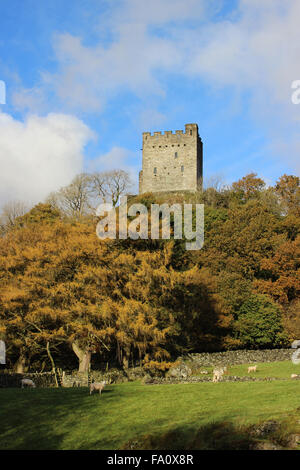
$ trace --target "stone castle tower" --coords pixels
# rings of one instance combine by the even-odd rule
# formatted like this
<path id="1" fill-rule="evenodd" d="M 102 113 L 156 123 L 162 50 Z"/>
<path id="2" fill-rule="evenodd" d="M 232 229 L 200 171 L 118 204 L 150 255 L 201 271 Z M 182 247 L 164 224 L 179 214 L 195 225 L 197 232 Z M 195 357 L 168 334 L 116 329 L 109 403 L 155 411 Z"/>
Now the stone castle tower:
<path id="1" fill-rule="evenodd" d="M 139 175 L 139 193 L 171 191 L 195 191 L 202 188 L 203 164 L 203 145 L 198 133 L 198 128 L 197 124 L 185 124 L 185 133 L 181 130 L 177 130 L 174 135 L 172 131 L 158 132 L 154 132 L 154 136 L 149 132 L 143 132 L 143 160 L 142 169 Z"/>

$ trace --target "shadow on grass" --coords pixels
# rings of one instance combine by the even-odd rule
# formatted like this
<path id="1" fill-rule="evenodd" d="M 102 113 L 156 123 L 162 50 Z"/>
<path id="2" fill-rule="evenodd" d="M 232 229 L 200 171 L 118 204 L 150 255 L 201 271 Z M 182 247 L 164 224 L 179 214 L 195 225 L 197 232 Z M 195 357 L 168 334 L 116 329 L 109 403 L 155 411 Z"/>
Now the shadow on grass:
<path id="1" fill-rule="evenodd" d="M 254 445 L 266 442 L 287 446 L 291 433 L 300 437 L 300 428 L 298 424 L 300 416 L 296 413 L 293 421 L 290 414 L 286 415 L 286 429 L 282 428 L 282 422 L 268 421 L 256 422 L 252 425 L 240 425 L 234 421 L 235 414 L 230 410 L 213 423 L 213 409 L 196 409 L 197 415 L 191 413 L 189 421 L 188 416 L 174 413 L 174 408 L 170 405 L 172 396 L 176 398 L 176 389 L 164 386 L 148 390 L 139 385 L 129 383 L 107 387 L 100 396 L 98 392 L 91 395 L 87 387 L 63 389 L 0 389 L 0 449 L 19 450 L 34 450 L 87 449 L 168 450 L 252 450 Z M 159 401 L 163 398 L 162 405 L 158 406 Z M 187 413 L 187 409 L 183 408 L 182 413 Z"/>
<path id="2" fill-rule="evenodd" d="M 138 439 L 129 441 L 122 446 L 123 450 L 203 450 L 248 450 L 252 448 L 255 442 L 248 432 L 236 426 L 229 422 L 217 422 L 202 427 L 197 430 L 195 428 L 187 429 L 187 427 L 174 429 L 163 434 L 145 435 Z"/>
<path id="3" fill-rule="evenodd" d="M 70 433 L 70 428 L 80 428 L 80 424 L 85 420 L 87 415 L 94 409 L 96 414 L 101 408 L 105 398 L 95 393 L 90 396 L 88 388 L 30 389 L 23 389 L 12 388 L 5 390 L 5 395 L 0 393 L 0 399 L 1 403 L 0 414 L 1 429 L 0 434 L 0 449 L 21 450 L 34 450 L 59 449 L 63 447 L 63 441 Z M 109 389 L 102 392 L 106 397 L 106 402 L 110 400 L 113 395 L 114 390 Z"/>

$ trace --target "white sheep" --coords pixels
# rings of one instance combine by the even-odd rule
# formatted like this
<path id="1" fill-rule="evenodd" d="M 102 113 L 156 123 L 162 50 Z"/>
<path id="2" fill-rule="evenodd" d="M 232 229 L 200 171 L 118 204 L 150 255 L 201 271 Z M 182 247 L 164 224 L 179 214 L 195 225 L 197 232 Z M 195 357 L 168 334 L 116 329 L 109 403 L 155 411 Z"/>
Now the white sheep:
<path id="1" fill-rule="evenodd" d="M 221 378 L 224 373 L 227 369 L 228 368 L 220 368 L 218 369 L 214 369 L 213 372 L 213 380 L 211 381 L 215 382 L 218 382 Z"/>
<path id="2" fill-rule="evenodd" d="M 296 374 L 291 374 L 291 378 L 296 378 L 299 376 Z"/>
<path id="3" fill-rule="evenodd" d="M 106 381 L 99 382 L 101 383 L 94 382 L 90 384 L 90 395 L 91 395 L 93 391 L 97 391 L 98 389 L 100 396 L 102 391 L 103 390 L 107 383 Z"/>
<path id="4" fill-rule="evenodd" d="M 251 366 L 249 367 L 248 368 L 248 373 L 252 372 L 256 372 L 257 370 L 257 366 Z"/>
<path id="5" fill-rule="evenodd" d="M 34 382 L 30 379 L 22 379 L 21 382 L 21 388 L 24 388 L 24 384 L 25 385 L 28 387 L 36 388 L 36 386 Z"/>

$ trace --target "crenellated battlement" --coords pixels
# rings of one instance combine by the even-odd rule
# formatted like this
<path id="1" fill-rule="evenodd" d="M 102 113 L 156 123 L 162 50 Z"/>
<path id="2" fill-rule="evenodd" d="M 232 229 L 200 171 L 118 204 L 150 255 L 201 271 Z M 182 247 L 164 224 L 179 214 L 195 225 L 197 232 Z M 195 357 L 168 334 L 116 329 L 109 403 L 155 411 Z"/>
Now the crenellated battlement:
<path id="1" fill-rule="evenodd" d="M 197 124 L 185 124 L 185 131 L 181 130 L 171 131 L 157 131 L 152 134 L 149 132 L 143 132 L 143 168 L 140 174 L 140 193 L 151 191 L 165 191 L 180 190 L 194 191 L 200 188 L 202 177 L 202 142 L 199 136 Z"/>
<path id="2" fill-rule="evenodd" d="M 151 134 L 151 132 L 143 132 L 143 140 L 148 140 L 149 138 L 156 139 L 162 137 L 168 137 L 166 138 L 180 136 L 195 137 L 195 136 L 199 137 L 197 124 L 186 124 L 185 127 L 185 132 L 182 130 L 175 130 L 175 132 L 171 131 L 156 131 Z"/>

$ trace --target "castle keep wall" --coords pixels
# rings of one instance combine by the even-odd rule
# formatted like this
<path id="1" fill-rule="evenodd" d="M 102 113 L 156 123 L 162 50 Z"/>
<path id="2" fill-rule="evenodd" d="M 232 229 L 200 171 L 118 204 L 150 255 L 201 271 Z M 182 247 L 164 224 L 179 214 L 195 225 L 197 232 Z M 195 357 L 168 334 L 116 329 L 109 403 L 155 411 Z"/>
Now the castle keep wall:
<path id="1" fill-rule="evenodd" d="M 203 157 L 202 142 L 198 134 L 198 128 L 197 124 L 185 124 L 185 133 L 181 130 L 177 130 L 174 135 L 172 131 L 158 132 L 154 132 L 154 136 L 149 132 L 143 132 L 143 167 L 139 177 L 139 193 L 166 191 L 195 191 L 201 187 L 202 177 L 202 163 Z"/>

